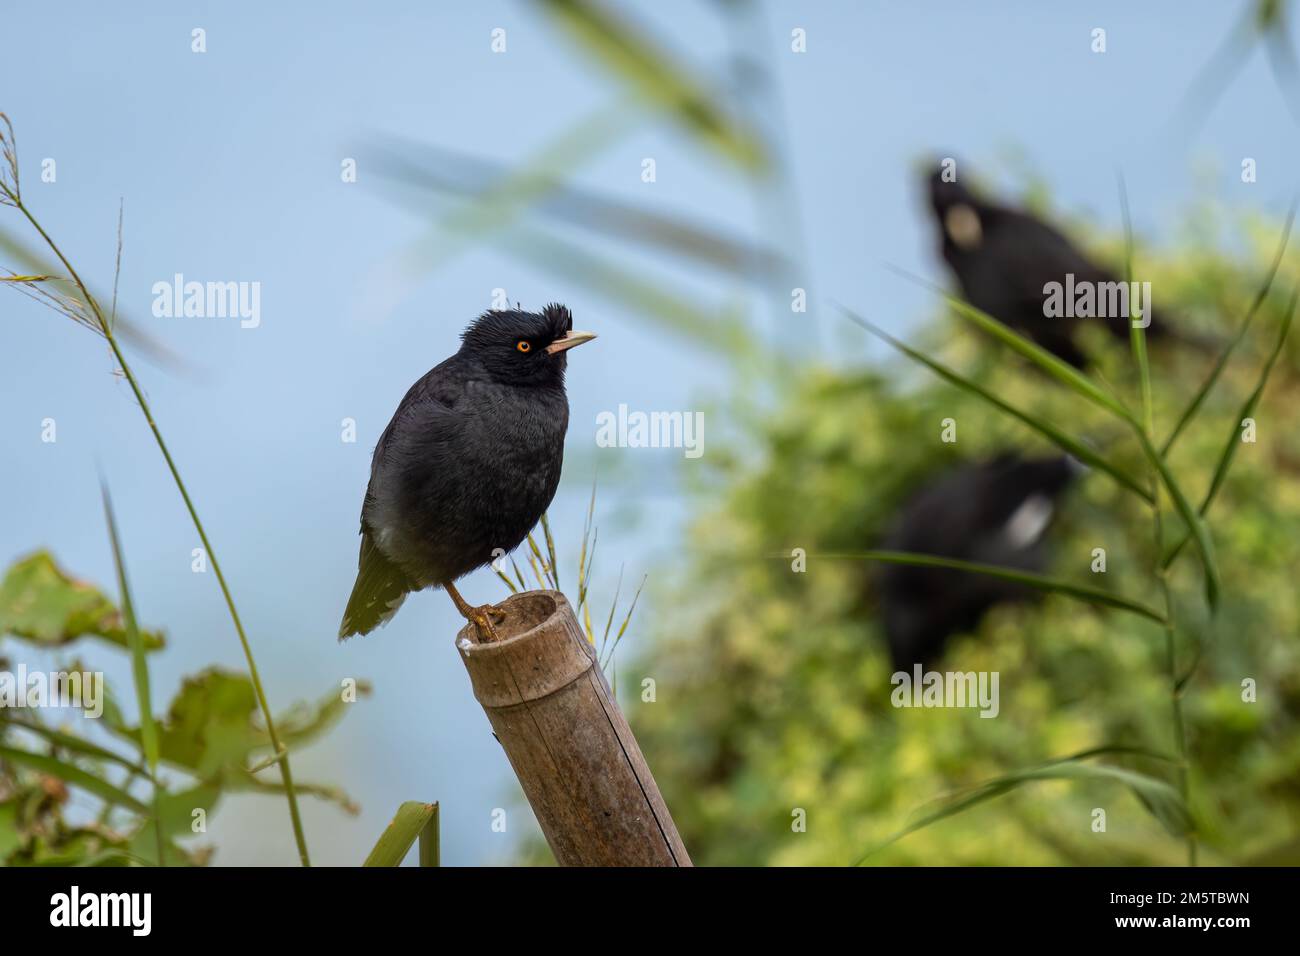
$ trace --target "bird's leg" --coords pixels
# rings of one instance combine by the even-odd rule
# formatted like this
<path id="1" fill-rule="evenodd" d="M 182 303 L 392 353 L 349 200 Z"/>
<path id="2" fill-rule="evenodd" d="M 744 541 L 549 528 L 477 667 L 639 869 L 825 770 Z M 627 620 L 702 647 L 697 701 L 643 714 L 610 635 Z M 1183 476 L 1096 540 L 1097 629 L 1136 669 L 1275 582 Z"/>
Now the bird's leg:
<path id="1" fill-rule="evenodd" d="M 467 620 L 475 624 L 482 640 L 494 642 L 500 640 L 491 621 L 492 613 L 501 614 L 493 605 L 487 605 L 475 607 L 466 602 L 455 587 L 453 583 L 447 582 L 444 587 L 454 603 L 459 613 Z"/>

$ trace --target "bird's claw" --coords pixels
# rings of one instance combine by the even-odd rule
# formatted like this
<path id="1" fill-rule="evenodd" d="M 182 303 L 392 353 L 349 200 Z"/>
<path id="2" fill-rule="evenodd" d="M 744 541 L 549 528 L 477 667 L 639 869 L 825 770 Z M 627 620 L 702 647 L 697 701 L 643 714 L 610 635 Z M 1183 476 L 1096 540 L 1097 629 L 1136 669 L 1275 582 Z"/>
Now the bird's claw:
<path id="1" fill-rule="evenodd" d="M 495 605 L 483 605 L 472 609 L 470 620 L 476 625 L 480 638 L 484 642 L 498 642 L 500 638 L 494 626 L 494 618 L 496 623 L 502 623 L 506 617 Z"/>

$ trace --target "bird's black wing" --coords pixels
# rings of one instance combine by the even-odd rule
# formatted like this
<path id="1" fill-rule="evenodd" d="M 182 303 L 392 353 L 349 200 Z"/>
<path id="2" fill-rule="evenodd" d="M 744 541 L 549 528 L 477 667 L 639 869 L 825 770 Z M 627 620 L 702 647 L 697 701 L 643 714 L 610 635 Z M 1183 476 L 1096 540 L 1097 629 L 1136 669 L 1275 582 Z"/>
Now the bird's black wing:
<path id="1" fill-rule="evenodd" d="M 396 612 L 408 593 L 423 586 L 385 554 L 380 545 L 384 533 L 382 513 L 378 513 L 380 493 L 378 487 L 391 479 L 396 436 L 408 429 L 418 427 L 427 439 L 436 439 L 439 432 L 454 428 L 455 420 L 452 414 L 456 391 L 455 384 L 460 375 L 454 357 L 426 374 L 408 390 L 377 443 L 372 460 L 371 474 L 362 508 L 357 579 L 345 610 L 339 633 L 340 640 L 355 634 L 365 634 L 386 623 Z"/>
<path id="2" fill-rule="evenodd" d="M 1007 212 L 1006 216 L 1015 218 L 1014 241 L 1007 243 L 1002 258 L 1004 264 L 1003 279 L 1025 303 L 1034 302 L 1041 306 L 1045 298 L 1043 287 L 1048 281 L 1065 284 L 1067 274 L 1072 275 L 1075 288 L 1090 284 L 1099 298 L 1102 294 L 1102 289 L 1125 280 L 1115 272 L 1091 259 L 1064 235 L 1053 227 L 1025 213 Z M 1128 315 L 1122 314 L 1096 318 L 1110 334 L 1126 342 L 1129 336 Z M 1153 315 L 1147 333 L 1150 338 L 1162 335 L 1168 330 L 1161 317 Z"/>
<path id="3" fill-rule="evenodd" d="M 1073 274 L 1075 283 L 1111 281 L 1112 277 L 1089 259 L 1065 236 L 1055 228 L 1029 214 L 1011 210 L 1000 210 L 997 229 L 991 231 L 990 242 L 995 245 L 990 258 L 995 263 L 999 281 L 1025 306 L 1033 306 L 1041 312 L 1045 298 L 1044 285 L 1049 282 L 1065 283 L 1066 274 Z"/>

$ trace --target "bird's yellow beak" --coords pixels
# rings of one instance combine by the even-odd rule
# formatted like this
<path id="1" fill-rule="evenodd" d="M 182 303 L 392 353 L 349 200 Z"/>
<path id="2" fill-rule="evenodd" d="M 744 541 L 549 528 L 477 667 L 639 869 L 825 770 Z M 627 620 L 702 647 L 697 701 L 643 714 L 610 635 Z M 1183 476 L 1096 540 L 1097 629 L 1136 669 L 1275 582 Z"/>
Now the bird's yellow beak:
<path id="1" fill-rule="evenodd" d="M 550 354 L 555 354 L 573 348 L 597 337 L 593 332 L 572 330 L 568 332 L 562 337 L 556 340 L 546 347 L 545 351 Z"/>

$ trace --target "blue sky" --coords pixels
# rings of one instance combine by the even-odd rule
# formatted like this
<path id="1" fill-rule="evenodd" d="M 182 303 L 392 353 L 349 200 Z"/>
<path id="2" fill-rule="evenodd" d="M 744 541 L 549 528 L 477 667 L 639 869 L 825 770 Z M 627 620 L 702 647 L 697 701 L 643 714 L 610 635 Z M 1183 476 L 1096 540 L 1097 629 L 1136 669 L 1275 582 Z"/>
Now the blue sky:
<path id="1" fill-rule="evenodd" d="M 340 648 L 333 637 L 355 571 L 357 517 L 374 443 L 408 384 L 455 349 L 459 332 L 499 287 L 529 308 L 559 299 L 601 337 L 570 362 L 571 423 L 565 478 L 553 512 L 572 565 L 593 470 L 604 454 L 653 477 L 604 485 L 598 507 L 608 589 L 620 559 L 636 576 L 670 559 L 693 505 L 668 478 L 691 464 L 669 450 L 594 451 L 595 415 L 614 408 L 691 409 L 730 386 L 725 365 L 580 283 L 559 279 L 483 242 L 468 247 L 448 267 L 393 286 L 391 266 L 431 225 L 425 212 L 391 202 L 368 161 L 379 136 L 399 136 L 517 165 L 587 114 L 619 101 L 621 89 L 538 10 L 526 3 L 372 4 L 139 3 L 126 11 L 94 2 L 24 3 L 8 9 L 0 65 L 0 105 L 16 127 L 28 203 L 95 286 L 111 285 L 118 199 L 126 211 L 119 308 L 202 371 L 182 376 L 134 361 L 222 559 L 276 708 L 329 692 L 345 677 L 370 678 L 376 688 L 327 739 L 294 760 L 299 778 L 341 784 L 364 808 L 356 819 L 308 800 L 305 821 L 318 863 L 358 863 L 402 800 L 441 800 L 446 863 L 504 862 L 532 822 L 513 812 L 506 834 L 491 831 L 491 809 L 517 806 L 513 780 L 451 645 L 458 618 L 442 594 L 415 596 L 386 630 Z M 1116 171 L 1123 170 L 1139 231 L 1154 244 L 1176 242 L 1177 212 L 1207 192 L 1235 206 L 1279 212 L 1294 192 L 1298 132 L 1258 51 L 1194 133 L 1172 122 L 1187 87 L 1239 13 L 1240 5 L 1214 2 L 973 5 L 954 3 L 765 3 L 756 36 L 731 35 L 715 3 L 615 4 L 704 74 L 720 79 L 737 48 L 770 69 L 780 96 L 813 305 L 837 299 L 905 332 L 933 310 L 928 294 L 889 271 L 887 265 L 942 279 L 914 183 L 918 157 L 953 154 L 989 180 L 1014 189 L 1022 163 L 1049 181 L 1058 206 L 1117 226 Z M 142 619 L 169 630 L 171 647 L 155 661 L 155 708 L 161 711 L 182 677 L 212 663 L 243 666 L 214 578 L 190 572 L 195 535 L 139 413 L 98 338 L 10 292 L 0 299 L 0 562 L 46 546 L 75 574 L 107 585 L 114 577 L 96 486 L 100 468 L 113 489 Z M 663 117 L 645 116 L 565 170 L 575 184 L 670 214 L 689 214 L 757 238 L 768 230 L 743 179 Z M 208 829 L 219 863 L 289 863 L 295 859 L 282 800 L 246 797 L 223 806 Z M 153 318 L 151 286 L 180 272 L 190 279 L 261 283 L 261 326 L 247 330 L 231 319 Z M 641 254 L 630 261 L 670 292 L 719 302 L 742 295 L 715 280 Z M 825 311 L 812 355 L 859 362 L 868 350 Z M 480 572 L 461 588 L 474 601 L 498 598 L 500 584 Z M 751 334 L 770 337 L 779 309 L 759 309 Z M 1257 160 L 1259 182 L 1243 185 L 1237 172 L 1244 156 Z M 343 158 L 358 158 L 358 183 L 340 181 Z M 58 421 L 58 443 L 40 442 L 42 419 Z M 790 52 L 792 28 L 807 30 L 807 53 Z M 357 443 L 340 441 L 342 418 L 357 420 Z M 1107 53 L 1090 51 L 1093 28 L 1107 29 Z M 193 28 L 206 29 L 207 53 L 190 52 Z M 506 29 L 507 53 L 490 51 L 492 29 Z M 57 182 L 40 183 L 40 162 L 57 161 Z M 656 183 L 641 182 L 641 160 L 656 158 Z"/>

